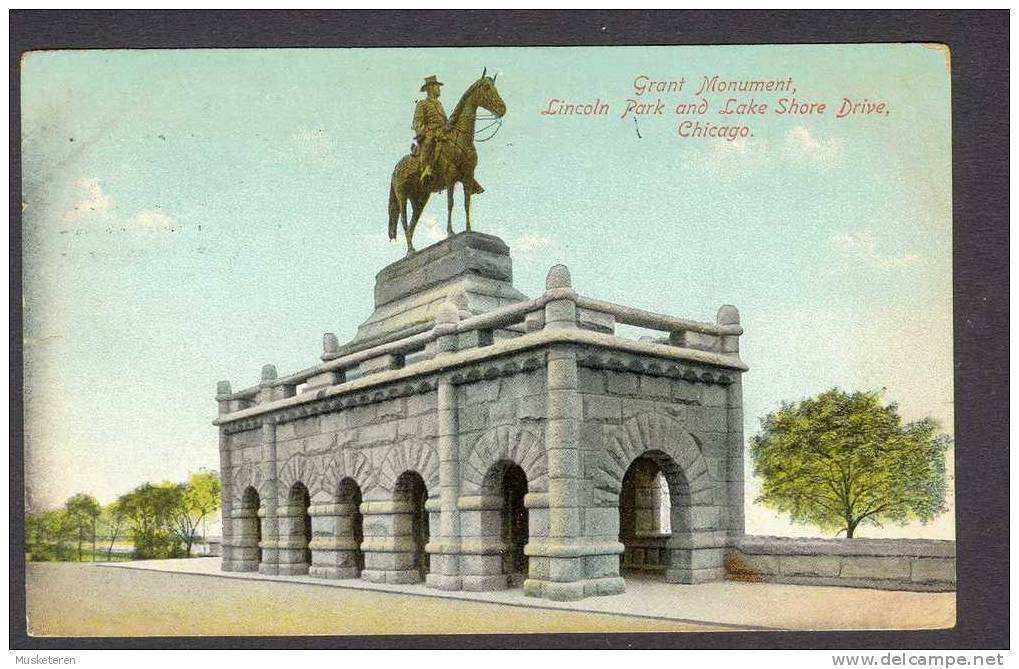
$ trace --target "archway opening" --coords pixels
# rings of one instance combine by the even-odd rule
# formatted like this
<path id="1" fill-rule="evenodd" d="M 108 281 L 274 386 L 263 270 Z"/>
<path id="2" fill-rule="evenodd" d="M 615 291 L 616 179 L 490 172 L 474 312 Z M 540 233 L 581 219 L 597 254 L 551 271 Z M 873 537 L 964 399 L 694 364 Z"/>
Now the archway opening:
<path id="1" fill-rule="evenodd" d="M 260 498 L 254 487 L 248 486 L 242 494 L 241 505 L 242 516 L 240 520 L 240 536 L 244 539 L 247 546 L 254 549 L 251 553 L 255 561 L 255 570 L 262 560 L 261 538 L 262 538 L 260 517 L 259 519 Z"/>
<path id="2" fill-rule="evenodd" d="M 482 495 L 493 500 L 498 500 L 497 504 L 491 505 L 481 511 L 481 531 L 489 536 L 497 535 L 503 546 L 501 557 L 501 572 L 506 578 L 506 584 L 512 587 L 521 586 L 527 576 L 528 564 L 525 547 L 529 539 L 529 516 L 524 500 L 528 490 L 528 482 L 526 474 L 522 468 L 511 460 L 502 460 L 492 465 L 482 481 Z"/>
<path id="3" fill-rule="evenodd" d="M 298 544 L 298 550 L 302 551 L 303 563 L 310 566 L 312 562 L 310 543 L 313 535 L 312 530 L 311 517 L 309 513 L 309 507 L 311 503 L 309 491 L 303 483 L 297 482 L 292 486 L 289 496 L 289 502 L 292 518 L 291 540 Z"/>
<path id="4" fill-rule="evenodd" d="M 656 457 L 652 454 L 646 453 L 633 460 L 623 478 L 619 506 L 619 541 L 624 545 L 624 551 L 620 558 L 620 573 L 627 575 L 664 575 L 669 565 L 669 552 L 667 543 L 672 531 L 672 512 L 675 495 L 671 494 L 667 475 L 663 468 L 665 456 Z"/>
<path id="5" fill-rule="evenodd" d="M 411 530 L 414 548 L 413 559 L 413 567 L 417 570 L 420 580 L 424 580 L 429 571 L 429 557 L 426 548 L 430 535 L 429 520 L 426 505 L 428 493 L 424 480 L 418 472 L 406 471 L 397 480 L 394 495 L 394 501 L 411 504 Z"/>
<path id="6" fill-rule="evenodd" d="M 340 528 L 340 537 L 349 538 L 354 547 L 350 554 L 350 565 L 359 577 L 364 568 L 364 557 L 361 548 L 363 540 L 363 517 L 360 510 L 362 500 L 361 489 L 352 478 L 345 478 L 340 482 L 337 501 L 344 509 L 344 515 L 341 520 L 344 525 Z"/>

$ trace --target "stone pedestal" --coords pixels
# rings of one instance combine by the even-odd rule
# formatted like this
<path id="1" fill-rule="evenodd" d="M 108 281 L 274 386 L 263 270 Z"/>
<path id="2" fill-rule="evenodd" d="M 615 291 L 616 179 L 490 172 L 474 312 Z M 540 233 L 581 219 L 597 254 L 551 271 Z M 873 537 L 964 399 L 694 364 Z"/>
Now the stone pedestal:
<path id="1" fill-rule="evenodd" d="M 232 532 L 228 543 L 224 542 L 223 551 L 223 571 L 249 572 L 258 571 L 260 560 L 260 550 L 258 544 L 258 525 L 259 521 L 257 509 L 240 508 L 232 510 L 231 515 Z"/>
<path id="2" fill-rule="evenodd" d="M 307 574 L 310 566 L 307 560 L 308 539 L 305 535 L 305 508 L 298 504 L 291 504 L 284 506 L 278 506 L 277 513 L 279 531 L 278 550 L 278 575 L 302 575 Z"/>
<path id="3" fill-rule="evenodd" d="M 309 575 L 320 578 L 339 579 L 359 578 L 363 567 L 360 548 L 362 538 L 359 533 L 359 528 L 355 528 L 355 517 L 359 512 L 355 501 L 333 504 L 319 504 L 309 507 L 308 512 L 311 517 L 313 538 L 309 546 L 312 552 L 312 563 L 309 569 Z"/>
<path id="4" fill-rule="evenodd" d="M 374 292 L 374 312 L 358 329 L 357 335 L 351 342 L 325 357 L 338 357 L 348 352 L 395 340 L 431 323 L 440 305 L 449 298 L 462 294 L 460 308 L 472 314 L 478 314 L 528 298 L 512 286 L 512 263 L 507 245 L 498 237 L 476 232 L 465 232 L 433 245 L 388 266 L 377 274 Z"/>
<path id="5" fill-rule="evenodd" d="M 365 567 L 361 575 L 364 580 L 380 583 L 416 583 L 424 580 L 419 563 L 418 547 L 414 535 L 414 505 L 408 502 L 373 501 L 362 504 L 362 513 L 364 517 L 364 537 L 361 548 L 364 554 Z"/>

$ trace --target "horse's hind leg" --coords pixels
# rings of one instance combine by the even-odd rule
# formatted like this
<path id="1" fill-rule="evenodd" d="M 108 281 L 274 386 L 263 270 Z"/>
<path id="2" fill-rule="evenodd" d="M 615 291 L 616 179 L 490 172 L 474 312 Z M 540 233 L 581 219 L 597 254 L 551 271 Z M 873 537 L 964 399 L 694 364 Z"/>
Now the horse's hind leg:
<path id="1" fill-rule="evenodd" d="M 452 236 L 454 233 L 452 225 L 452 214 L 454 202 L 453 195 L 454 187 L 455 183 L 447 187 L 447 232 L 448 236 Z"/>
<path id="2" fill-rule="evenodd" d="M 406 237 L 408 246 L 408 255 L 413 254 L 415 250 L 412 243 L 412 239 L 418 222 L 428 199 L 428 193 L 423 198 L 417 197 L 411 199 L 412 209 L 412 217 Z"/>
<path id="3" fill-rule="evenodd" d="M 414 201 L 411 201 L 412 210 L 412 214 L 409 227 L 406 220 L 406 210 L 404 213 L 404 223 L 405 239 L 407 246 L 407 255 L 411 255 L 416 252 L 412 242 L 414 231 L 421 212 Z"/>
<path id="4" fill-rule="evenodd" d="M 412 232 L 408 225 L 408 220 L 407 205 L 408 201 L 407 197 L 402 194 L 400 196 L 400 206 L 399 219 L 403 229 L 405 241 L 407 242 L 409 248 L 408 253 L 412 252 L 411 241 Z"/>
<path id="5" fill-rule="evenodd" d="M 471 230 L 471 209 L 470 211 L 471 193 L 472 189 L 466 181 L 463 185 L 464 200 L 466 224 L 464 229 L 469 233 Z"/>

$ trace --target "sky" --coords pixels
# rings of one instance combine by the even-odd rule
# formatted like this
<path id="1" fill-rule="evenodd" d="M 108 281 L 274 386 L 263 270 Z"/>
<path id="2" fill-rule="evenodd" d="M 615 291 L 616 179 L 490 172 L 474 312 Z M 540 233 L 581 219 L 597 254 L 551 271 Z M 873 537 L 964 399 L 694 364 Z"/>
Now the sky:
<path id="1" fill-rule="evenodd" d="M 828 46 L 84 51 L 32 52 L 22 63 L 22 107 L 26 442 L 26 483 L 30 509 L 57 505 L 78 490 L 106 502 L 146 480 L 183 480 L 191 470 L 218 467 L 215 386 L 223 378 L 239 389 L 257 382 L 262 364 L 275 363 L 282 375 L 317 363 L 324 331 L 347 341 L 371 312 L 374 274 L 403 255 L 405 246 L 386 238 L 389 177 L 411 143 L 413 108 L 424 76 L 438 75 L 447 112 L 486 66 L 509 110 L 495 137 L 477 145 L 483 194 L 471 200 L 474 229 L 501 236 L 512 248 L 515 287 L 536 297 L 552 264 L 566 263 L 581 294 L 707 322 L 724 302 L 739 306 L 743 328 L 745 434 L 749 442 L 768 411 L 835 386 L 848 390 L 883 389 L 907 420 L 933 415 L 952 434 L 952 370 L 950 85 L 945 50 L 913 44 Z M 725 80 L 792 80 L 796 93 L 710 93 L 704 116 L 676 116 L 676 103 L 695 102 L 704 76 Z M 747 477 L 747 532 L 815 537 L 820 532 L 752 504 L 758 483 Z M 952 512 L 925 526 L 869 528 L 857 536 L 955 537 Z M 444 237 L 445 197 L 431 201 L 414 240 L 420 248 Z M 678 136 L 682 121 L 749 128 L 735 140 Z M 552 100 L 610 105 L 605 116 L 541 115 Z M 776 115 L 778 97 L 828 103 L 826 115 Z M 771 104 L 770 113 L 739 116 L 718 113 L 728 97 Z M 843 99 L 885 104 L 888 114 L 834 116 Z M 660 81 L 686 80 L 681 92 L 635 94 L 636 77 Z M 653 107 L 662 98 L 662 115 L 622 116 L 629 98 Z M 457 192 L 454 226 L 463 227 L 462 200 Z"/>

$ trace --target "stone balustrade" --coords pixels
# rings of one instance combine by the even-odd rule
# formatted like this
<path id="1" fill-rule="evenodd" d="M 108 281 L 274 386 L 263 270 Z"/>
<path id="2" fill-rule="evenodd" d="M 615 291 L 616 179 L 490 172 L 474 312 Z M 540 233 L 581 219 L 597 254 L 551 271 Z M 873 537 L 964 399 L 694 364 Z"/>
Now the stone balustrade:
<path id="1" fill-rule="evenodd" d="M 634 352 L 663 353 L 663 346 L 670 357 L 719 364 L 741 371 L 747 369 L 738 358 L 738 340 L 743 331 L 734 307 L 726 305 L 720 308 L 716 324 L 673 317 L 577 295 L 568 284 L 561 286 L 554 284 L 541 297 L 461 319 L 462 310 L 457 309 L 453 321 L 456 342 L 446 350 L 463 351 L 491 347 L 496 340 L 517 339 L 512 350 L 547 343 L 550 338 L 540 338 L 538 333 L 566 325 L 577 330 L 572 339 L 582 343 L 600 344 L 610 347 L 621 344 Z M 417 364 L 434 359 L 441 328 L 434 326 L 428 329 L 394 341 L 352 352 L 340 357 L 329 357 L 335 350 L 335 334 L 324 334 L 324 363 L 278 379 L 274 365 L 264 365 L 260 384 L 231 393 L 229 381 L 219 381 L 216 397 L 221 418 L 256 406 L 303 395 L 313 398 L 324 389 L 342 387 L 347 382 L 394 370 L 406 369 L 410 358 Z M 614 335 L 614 324 L 623 324 L 663 332 L 663 337 L 636 341 Z M 584 331 L 606 335 L 610 338 L 582 337 Z M 504 353 L 507 347 L 496 347 L 489 352 L 492 357 Z M 569 276 L 565 266 L 556 266 L 549 272 L 564 271 Z M 697 356 L 696 352 L 717 354 L 712 357 Z M 546 314 L 557 314 L 550 322 Z"/>

